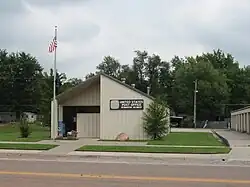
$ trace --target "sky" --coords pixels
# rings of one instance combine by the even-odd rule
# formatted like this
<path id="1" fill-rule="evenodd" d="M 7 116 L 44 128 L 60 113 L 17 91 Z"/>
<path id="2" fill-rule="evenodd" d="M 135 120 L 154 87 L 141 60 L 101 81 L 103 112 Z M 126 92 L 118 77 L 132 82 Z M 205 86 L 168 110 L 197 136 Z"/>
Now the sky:
<path id="1" fill-rule="evenodd" d="M 83 78 L 87 73 L 96 71 L 96 67 L 102 60 L 104 56 L 110 55 L 119 60 L 121 64 L 131 64 L 136 50 L 145 50 L 152 54 L 157 54 L 161 56 L 162 60 L 169 61 L 175 55 L 182 57 L 195 55 L 211 51 L 219 48 L 228 53 L 231 53 L 241 65 L 249 65 L 248 57 L 250 54 L 250 0 L 204 0 L 0 0 L 0 20 L 1 24 L 0 35 L 0 49 L 6 49 L 10 52 L 23 51 L 36 57 L 46 71 L 53 67 L 53 54 L 48 53 L 48 47 L 54 36 L 54 26 L 58 25 L 57 68 L 59 72 L 65 72 L 70 79 L 72 77 Z"/>

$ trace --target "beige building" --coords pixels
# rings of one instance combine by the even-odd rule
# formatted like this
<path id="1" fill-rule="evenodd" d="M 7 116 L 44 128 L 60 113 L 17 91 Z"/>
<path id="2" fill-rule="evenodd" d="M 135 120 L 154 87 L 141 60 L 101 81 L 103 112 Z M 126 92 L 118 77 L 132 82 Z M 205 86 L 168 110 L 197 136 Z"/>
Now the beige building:
<path id="1" fill-rule="evenodd" d="M 250 107 L 247 107 L 237 110 L 231 112 L 231 129 L 241 132 L 246 133 L 250 133 Z"/>
<path id="2" fill-rule="evenodd" d="M 57 96 L 58 114 L 58 121 L 62 120 L 66 126 L 66 131 L 76 130 L 78 133 L 78 137 L 86 138 L 109 139 L 115 139 L 119 133 L 126 133 L 130 139 L 146 139 L 147 136 L 143 129 L 142 120 L 143 113 L 148 106 L 153 100 L 153 98 L 147 94 L 138 90 L 132 86 L 126 84 L 116 79 L 105 74 L 100 74 L 88 79 L 77 86 Z M 52 127 L 52 137 L 54 132 Z"/>

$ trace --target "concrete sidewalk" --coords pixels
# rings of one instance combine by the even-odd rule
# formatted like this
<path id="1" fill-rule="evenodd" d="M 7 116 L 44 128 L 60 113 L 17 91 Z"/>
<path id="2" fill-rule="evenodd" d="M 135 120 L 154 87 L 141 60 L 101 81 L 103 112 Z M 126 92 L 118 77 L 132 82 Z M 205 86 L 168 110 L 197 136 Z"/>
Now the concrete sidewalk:
<path id="1" fill-rule="evenodd" d="M 226 139 L 227 139 L 229 143 L 232 150 L 229 155 L 229 159 L 238 160 L 250 160 L 250 135 L 248 135 L 243 133 L 227 130 L 215 130 L 217 133 Z"/>
<path id="2" fill-rule="evenodd" d="M 1 157 L 10 156 L 18 156 L 27 157 L 31 156 L 40 157 L 47 157 L 45 156 L 54 157 L 75 158 L 97 158 L 101 158 L 106 159 L 104 158 L 119 159 L 150 159 L 155 160 L 155 159 L 159 160 L 174 159 L 187 160 L 189 159 L 196 160 L 217 161 L 228 160 L 228 154 L 178 154 L 150 153 L 136 153 L 114 152 L 89 152 L 73 151 L 66 154 L 61 154 L 60 151 L 54 151 L 49 153 L 46 151 L 24 150 L 0 150 L 0 159 Z"/>

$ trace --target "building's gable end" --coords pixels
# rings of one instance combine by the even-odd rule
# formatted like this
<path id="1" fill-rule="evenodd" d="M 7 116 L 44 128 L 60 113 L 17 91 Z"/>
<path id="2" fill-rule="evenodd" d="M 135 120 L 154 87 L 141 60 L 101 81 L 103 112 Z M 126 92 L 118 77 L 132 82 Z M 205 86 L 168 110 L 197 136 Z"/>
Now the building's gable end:
<path id="1" fill-rule="evenodd" d="M 120 97 L 121 94 L 120 93 L 122 92 L 124 96 L 124 100 L 126 96 L 128 100 L 130 98 L 133 99 L 140 98 L 146 100 L 153 101 L 153 97 L 150 96 L 136 89 L 129 85 L 127 85 L 114 78 L 110 78 L 110 77 L 105 75 L 101 75 L 101 80 L 102 90 L 105 90 L 105 94 L 107 92 L 111 92 L 111 95 L 117 95 L 117 98 Z"/>
<path id="2" fill-rule="evenodd" d="M 99 106 L 100 104 L 100 85 L 99 83 L 95 83 L 86 88 L 81 90 L 79 90 L 79 92 L 66 100 L 63 102 L 61 102 L 62 105 L 67 106 L 90 106 L 94 105 Z"/>

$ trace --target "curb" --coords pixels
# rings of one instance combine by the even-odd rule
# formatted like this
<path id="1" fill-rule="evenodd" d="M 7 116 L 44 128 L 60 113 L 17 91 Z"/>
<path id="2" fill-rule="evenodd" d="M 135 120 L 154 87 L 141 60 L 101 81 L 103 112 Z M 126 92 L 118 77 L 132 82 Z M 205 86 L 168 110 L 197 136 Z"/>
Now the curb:
<path id="1" fill-rule="evenodd" d="M 18 159 L 18 158 L 22 159 L 23 158 L 28 159 L 26 158 L 47 159 L 64 159 L 69 160 L 73 159 L 86 161 L 90 159 L 98 161 L 98 159 L 103 159 L 119 161 L 132 161 L 159 161 L 166 162 L 164 161 L 171 162 L 186 162 L 190 163 L 195 162 L 199 162 L 220 163 L 224 163 L 237 162 L 246 164 L 250 165 L 250 159 L 248 158 L 240 158 L 238 159 L 230 158 L 230 154 L 226 154 L 224 155 L 220 154 L 210 155 L 190 155 L 172 154 L 158 155 L 160 154 L 154 155 L 128 155 L 116 154 L 112 155 L 112 153 L 108 154 L 101 153 L 97 152 L 96 151 L 94 155 L 92 152 L 86 152 L 83 154 L 78 154 L 74 152 L 71 152 L 67 154 L 57 153 L 53 154 L 49 154 L 43 151 L 37 152 L 32 151 L 28 152 L 20 151 L 15 150 L 15 151 L 4 152 L 0 152 L 0 158 L 14 158 Z"/>
<path id="2" fill-rule="evenodd" d="M 154 153 L 150 154 L 138 153 L 130 153 L 104 152 L 82 152 L 74 151 L 67 154 L 69 156 L 78 156 L 82 158 L 103 158 L 126 159 L 145 159 L 162 160 L 169 159 L 188 160 L 207 160 L 211 161 L 218 160 L 216 161 L 227 160 L 228 158 L 228 154 L 216 154 L 210 155 L 212 154 L 168 154 Z"/>
<path id="3" fill-rule="evenodd" d="M 218 137 L 221 139 L 224 144 L 231 148 L 231 146 L 228 140 L 222 136 L 214 130 L 212 129 L 211 131 Z"/>
<path id="4" fill-rule="evenodd" d="M 126 153 L 94 152 L 78 152 L 74 151 L 67 154 L 53 153 L 55 154 L 49 154 L 43 151 L 32 151 L 26 152 L 28 151 L 11 150 L 13 151 L 0 152 L 0 157 L 12 156 L 25 157 L 43 157 L 41 158 L 47 157 L 68 158 L 97 159 L 128 159 L 142 159 L 163 160 L 171 159 L 186 160 L 207 160 L 212 161 L 217 160 L 228 160 L 228 154 L 222 155 L 223 154 L 217 155 L 203 155 L 195 154 L 197 155 L 187 154 L 159 154 L 161 153 L 153 154 L 145 154 L 141 153 L 133 154 Z"/>
<path id="5" fill-rule="evenodd" d="M 232 159 L 228 159 L 228 161 L 232 161 L 245 162 L 249 162 L 250 164 L 250 159 L 249 158 L 245 159 L 244 158 L 242 159 L 238 159 L 230 158 Z"/>

